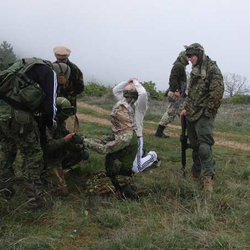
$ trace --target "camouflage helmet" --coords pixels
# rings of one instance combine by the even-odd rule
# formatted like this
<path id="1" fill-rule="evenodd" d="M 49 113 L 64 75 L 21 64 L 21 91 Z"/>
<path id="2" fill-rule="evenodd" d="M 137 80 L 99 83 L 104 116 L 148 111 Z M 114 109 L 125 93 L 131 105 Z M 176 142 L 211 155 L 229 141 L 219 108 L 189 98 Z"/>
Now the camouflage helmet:
<path id="1" fill-rule="evenodd" d="M 202 53 L 205 52 L 204 47 L 198 43 L 194 43 L 188 46 L 184 46 L 186 50 L 186 55 L 194 55 L 199 56 L 201 51 Z"/>
<path id="2" fill-rule="evenodd" d="M 72 106 L 69 100 L 63 97 L 58 97 L 56 100 L 57 112 L 57 116 L 60 115 L 62 115 L 63 118 L 66 119 L 70 116 L 74 115 L 75 113 L 75 107 Z"/>
<path id="3" fill-rule="evenodd" d="M 52 63 L 52 68 L 56 73 L 58 77 L 61 76 L 63 76 L 66 80 L 67 81 L 69 79 L 71 71 L 69 66 L 67 64 L 63 63 L 54 62 L 56 63 Z"/>

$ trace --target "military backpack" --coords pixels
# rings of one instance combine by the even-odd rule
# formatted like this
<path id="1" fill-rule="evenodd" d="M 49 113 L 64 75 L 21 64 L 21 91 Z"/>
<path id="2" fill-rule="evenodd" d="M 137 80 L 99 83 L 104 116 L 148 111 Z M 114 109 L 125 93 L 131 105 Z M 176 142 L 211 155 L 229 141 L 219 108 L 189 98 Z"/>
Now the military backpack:
<path id="1" fill-rule="evenodd" d="M 39 58 L 25 58 L 16 62 L 11 66 L 7 69 L 3 71 L 0 71 L 0 99 L 4 100 L 12 106 L 16 108 L 24 109 L 30 111 L 36 111 L 39 106 L 45 98 L 45 94 L 42 89 L 40 85 L 29 78 L 26 73 L 33 67 L 36 65 L 45 65 L 51 67 L 50 63 Z"/>

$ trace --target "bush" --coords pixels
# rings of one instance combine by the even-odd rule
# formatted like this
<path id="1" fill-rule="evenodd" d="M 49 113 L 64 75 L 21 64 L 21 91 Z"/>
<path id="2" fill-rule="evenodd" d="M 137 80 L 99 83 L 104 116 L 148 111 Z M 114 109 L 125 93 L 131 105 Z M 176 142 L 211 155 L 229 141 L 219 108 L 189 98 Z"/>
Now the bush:
<path id="1" fill-rule="evenodd" d="M 157 91 L 155 84 L 156 86 L 156 84 L 151 81 L 147 82 L 143 82 L 142 84 L 146 90 L 149 94 L 150 98 L 157 100 L 161 100 L 165 99 L 164 97 L 164 93 L 160 91 Z"/>
<path id="2" fill-rule="evenodd" d="M 112 93 L 112 89 L 109 85 L 108 87 L 98 83 L 92 82 L 88 82 L 84 89 L 83 96 L 94 96 L 101 97 L 108 94 Z"/>
<path id="3" fill-rule="evenodd" d="M 230 103 L 235 104 L 250 104 L 250 95 L 236 95 L 234 96 L 230 99 Z"/>

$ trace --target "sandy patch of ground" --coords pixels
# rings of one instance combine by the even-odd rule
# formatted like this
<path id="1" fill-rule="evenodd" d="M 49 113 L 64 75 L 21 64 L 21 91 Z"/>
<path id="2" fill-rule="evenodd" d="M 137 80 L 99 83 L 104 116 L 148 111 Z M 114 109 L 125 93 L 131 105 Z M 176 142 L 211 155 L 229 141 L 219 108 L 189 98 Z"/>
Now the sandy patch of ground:
<path id="1" fill-rule="evenodd" d="M 214 137 L 216 144 L 222 146 L 234 149 L 237 149 L 250 152 L 250 144 L 237 142 L 235 141 L 230 140 L 226 140 L 226 139 L 221 137 L 221 136 L 226 135 L 231 135 L 230 133 L 224 132 L 217 132 L 214 134 L 218 135 Z M 87 123 L 94 123 L 101 124 L 109 126 L 111 126 L 111 122 L 110 121 L 106 119 L 84 114 L 79 114 L 77 115 L 80 120 L 82 120 Z M 90 105 L 83 102 L 79 102 L 77 106 L 84 107 L 89 109 L 93 109 L 98 112 L 104 114 L 110 114 L 110 112 L 96 105 Z M 177 132 L 168 131 L 168 133 L 171 137 L 175 138 L 179 138 L 180 136 Z M 155 129 L 144 128 L 144 133 L 150 134 L 154 134 L 155 133 Z M 175 125 L 170 124 L 167 126 L 173 130 L 179 129 L 182 127 Z M 155 124 L 157 125 L 158 123 L 150 121 L 144 121 L 147 123 Z"/>

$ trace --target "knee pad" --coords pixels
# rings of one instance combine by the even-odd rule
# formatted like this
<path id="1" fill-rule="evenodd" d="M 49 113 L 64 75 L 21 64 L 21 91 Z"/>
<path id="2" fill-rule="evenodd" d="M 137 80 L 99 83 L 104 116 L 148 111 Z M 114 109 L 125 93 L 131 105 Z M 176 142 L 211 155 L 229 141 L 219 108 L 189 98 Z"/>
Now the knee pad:
<path id="1" fill-rule="evenodd" d="M 202 161 L 204 161 L 209 160 L 212 156 L 211 146 L 210 145 L 205 143 L 201 143 L 199 147 L 199 155 Z"/>

